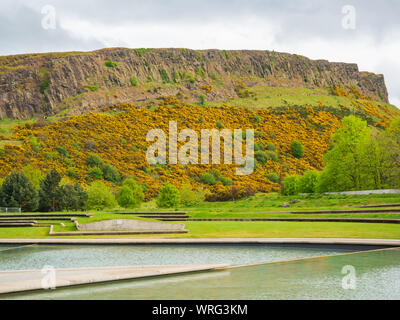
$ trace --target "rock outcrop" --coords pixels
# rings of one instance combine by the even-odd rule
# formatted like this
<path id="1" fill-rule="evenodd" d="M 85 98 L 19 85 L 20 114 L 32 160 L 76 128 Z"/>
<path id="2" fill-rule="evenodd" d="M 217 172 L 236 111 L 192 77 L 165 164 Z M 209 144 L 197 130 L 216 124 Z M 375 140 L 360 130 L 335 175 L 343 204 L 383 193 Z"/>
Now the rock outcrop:
<path id="1" fill-rule="evenodd" d="M 65 109 L 72 113 L 83 113 L 102 106 L 126 102 L 135 102 L 145 104 L 152 100 L 168 95 L 184 94 L 189 101 L 198 101 L 199 94 L 203 93 L 208 101 L 222 101 L 237 95 L 235 89 L 240 81 L 247 86 L 260 85 L 295 87 L 327 87 L 335 85 L 357 86 L 363 94 L 379 101 L 388 102 L 388 95 L 383 76 L 359 71 L 357 64 L 333 63 L 323 60 L 311 60 L 303 56 L 267 51 L 234 51 L 171 49 L 135 49 L 113 48 L 89 52 L 30 54 L 0 57 L 0 119 L 5 117 L 23 119 L 39 114 L 46 115 L 56 114 Z M 213 83 L 213 90 L 206 89 Z"/>

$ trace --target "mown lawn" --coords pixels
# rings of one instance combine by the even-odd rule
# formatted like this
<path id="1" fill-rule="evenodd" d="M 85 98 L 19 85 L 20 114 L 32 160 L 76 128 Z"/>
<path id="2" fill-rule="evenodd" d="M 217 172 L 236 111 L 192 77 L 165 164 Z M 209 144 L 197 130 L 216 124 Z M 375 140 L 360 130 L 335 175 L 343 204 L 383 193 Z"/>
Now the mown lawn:
<path id="1" fill-rule="evenodd" d="M 348 209 L 358 209 L 359 205 L 400 203 L 400 194 L 384 195 L 352 196 L 337 195 L 285 197 L 275 193 L 269 194 L 258 194 L 243 200 L 228 202 L 209 203 L 205 202 L 192 207 L 183 207 L 171 209 L 157 209 L 153 203 L 146 203 L 141 208 L 135 210 L 140 212 L 181 211 L 188 212 L 191 218 L 294 218 L 298 217 L 309 218 L 377 218 L 400 219 L 400 213 L 341 214 L 305 215 L 298 214 L 278 213 L 282 211 L 304 211 L 329 209 L 333 210 Z M 219 238 L 242 237 L 263 237 L 290 238 L 294 237 L 307 238 L 315 237 L 328 238 L 367 238 L 400 239 L 400 226 L 395 224 L 365 223 L 315 222 L 249 222 L 227 221 L 185 221 L 189 234 L 171 235 L 137 236 L 141 238 L 155 237 L 174 238 Z M 0 228 L 0 238 L 48 238 L 49 227 L 36 227 L 32 228 Z M 118 214 L 117 212 L 132 211 L 124 209 L 116 209 L 105 212 L 91 212 L 92 218 L 78 218 L 79 224 L 110 219 L 138 219 L 155 221 L 151 219 L 145 219 L 134 216 Z M 66 226 L 55 225 L 54 231 L 59 232 L 76 231 L 74 223 L 66 221 L 62 221 Z M 283 208 L 282 203 L 290 203 L 294 198 L 300 201 L 287 208 Z M 136 236 L 113 236 L 117 238 L 132 238 Z M 95 236 L 98 238 L 110 238 L 111 236 Z M 272 214 L 261 214 L 261 212 L 277 212 Z M 73 238 L 88 238 L 88 236 L 77 236 Z M 109 213 L 113 211 L 117 213 Z"/>

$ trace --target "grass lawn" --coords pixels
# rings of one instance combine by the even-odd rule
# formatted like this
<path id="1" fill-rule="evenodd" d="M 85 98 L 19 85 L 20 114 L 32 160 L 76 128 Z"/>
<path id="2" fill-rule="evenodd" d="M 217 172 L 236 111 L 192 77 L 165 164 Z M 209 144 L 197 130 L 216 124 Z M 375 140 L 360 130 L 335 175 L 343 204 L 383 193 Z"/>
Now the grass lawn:
<path id="1" fill-rule="evenodd" d="M 357 206 L 371 204 L 381 204 L 400 203 L 400 194 L 358 196 L 330 195 L 285 197 L 275 193 L 269 194 L 260 194 L 241 200 L 229 202 L 203 203 L 190 207 L 182 207 L 174 209 L 158 209 L 154 206 L 154 202 L 143 204 L 142 208 L 135 210 L 140 212 L 169 211 L 185 211 L 193 218 L 289 218 L 302 217 L 309 218 L 313 217 L 320 218 L 377 218 L 400 219 L 400 213 L 341 214 L 305 215 L 298 214 L 278 213 L 282 211 L 304 211 L 330 209 L 338 210 L 343 209 L 358 209 Z M 314 237 L 327 238 L 367 238 L 400 239 L 400 226 L 395 224 L 367 223 L 317 222 L 249 222 L 227 221 L 183 221 L 190 232 L 186 234 L 170 235 L 80 236 L 70 238 L 135 238 L 161 237 L 166 238 L 224 238 L 237 237 L 310 238 Z M 58 238 L 48 235 L 49 227 L 34 227 L 32 228 L 0 228 L 0 238 Z M 156 220 L 140 218 L 136 216 L 118 214 L 117 212 L 128 211 L 116 208 L 115 213 L 99 212 L 91 212 L 92 218 L 79 217 L 77 221 L 81 224 L 91 222 L 113 219 L 137 219 L 151 221 Z M 76 231 L 75 225 L 68 221 L 56 221 L 64 223 L 65 227 L 54 225 L 54 231 L 59 232 Z M 300 201 L 287 208 L 283 208 L 282 203 L 289 203 L 295 198 Z M 261 212 L 278 212 L 271 214 L 261 214 Z M 48 221 L 37 221 L 42 224 Z"/>

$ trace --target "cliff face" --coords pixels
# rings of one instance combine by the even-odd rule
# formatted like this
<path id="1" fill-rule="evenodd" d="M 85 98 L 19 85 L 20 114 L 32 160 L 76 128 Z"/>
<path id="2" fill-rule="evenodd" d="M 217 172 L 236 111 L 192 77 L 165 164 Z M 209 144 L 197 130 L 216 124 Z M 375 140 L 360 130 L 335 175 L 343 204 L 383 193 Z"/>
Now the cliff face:
<path id="1" fill-rule="evenodd" d="M 220 101 L 236 97 L 238 82 L 245 86 L 260 85 L 294 87 L 327 87 L 335 85 L 357 86 L 363 94 L 379 101 L 388 102 L 388 95 L 383 76 L 359 71 L 356 64 L 333 63 L 323 60 L 311 60 L 302 56 L 266 51 L 237 51 L 170 49 L 134 49 L 114 48 L 85 53 L 74 52 L 68 53 L 33 54 L 0 57 L 0 118 L 27 118 L 36 114 L 51 115 L 66 109 L 71 113 L 83 113 L 98 107 L 126 102 L 135 102 L 145 104 L 152 100 L 168 95 L 183 94 L 188 101 L 198 101 L 200 94 L 204 94 L 207 101 Z M 214 90 L 207 90 L 212 85 Z"/>

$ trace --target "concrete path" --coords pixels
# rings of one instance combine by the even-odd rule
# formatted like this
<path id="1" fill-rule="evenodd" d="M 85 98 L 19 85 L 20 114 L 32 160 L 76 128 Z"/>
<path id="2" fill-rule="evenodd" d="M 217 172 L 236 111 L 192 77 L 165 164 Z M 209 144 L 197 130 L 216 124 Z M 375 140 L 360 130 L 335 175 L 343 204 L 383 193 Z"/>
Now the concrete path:
<path id="1" fill-rule="evenodd" d="M 357 245 L 386 246 L 400 246 L 400 239 L 367 239 L 345 238 L 192 238 L 178 238 L 174 239 L 152 238 L 109 238 L 87 239 L 73 239 L 57 238 L 55 239 L 0 239 L 0 244 L 78 244 L 156 244 L 322 244 Z"/>
<path id="2" fill-rule="evenodd" d="M 111 281 L 141 278 L 183 273 L 203 271 L 207 271 L 219 268 L 223 268 L 229 265 L 217 264 L 215 265 L 192 265 L 170 266 L 135 266 L 113 267 L 80 268 L 45 270 L 43 273 L 42 270 L 1 271 L 0 272 L 0 294 L 34 290 L 47 289 L 51 287 L 55 288 L 69 286 Z"/>

